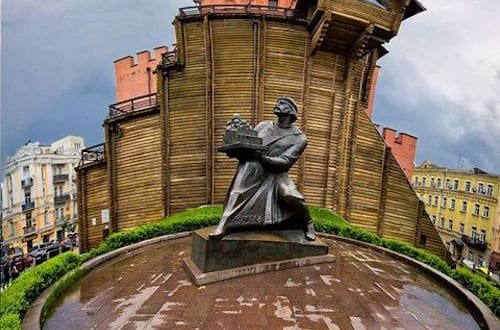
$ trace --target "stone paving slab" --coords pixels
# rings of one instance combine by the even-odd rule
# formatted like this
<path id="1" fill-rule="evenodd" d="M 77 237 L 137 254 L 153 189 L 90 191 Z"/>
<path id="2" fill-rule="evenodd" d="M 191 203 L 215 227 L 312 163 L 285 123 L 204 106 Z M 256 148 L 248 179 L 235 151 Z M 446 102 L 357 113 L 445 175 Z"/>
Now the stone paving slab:
<path id="1" fill-rule="evenodd" d="M 336 262 L 247 276 L 201 286 L 195 286 L 184 269 L 182 259 L 189 256 L 191 238 L 182 238 L 143 248 L 139 253 L 121 257 L 104 264 L 86 274 L 65 298 L 45 325 L 45 329 L 163 329 L 167 328 L 182 329 L 396 329 L 479 329 L 465 306 L 446 289 L 420 270 L 378 252 L 349 243 L 329 241 L 330 251 L 336 258 Z"/>

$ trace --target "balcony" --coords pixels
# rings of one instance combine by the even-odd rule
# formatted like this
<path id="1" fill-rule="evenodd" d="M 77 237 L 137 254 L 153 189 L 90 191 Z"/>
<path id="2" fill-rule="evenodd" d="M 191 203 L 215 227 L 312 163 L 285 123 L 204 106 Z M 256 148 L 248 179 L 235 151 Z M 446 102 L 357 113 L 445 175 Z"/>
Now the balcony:
<path id="1" fill-rule="evenodd" d="M 25 227 L 23 228 L 24 234 L 24 236 L 28 236 L 34 234 L 36 234 L 36 229 L 35 225 L 33 225 L 29 227 Z"/>
<path id="2" fill-rule="evenodd" d="M 80 166 L 106 161 L 105 149 L 105 145 L 106 144 L 102 143 L 101 144 L 97 144 L 89 147 L 85 149 L 82 149 L 81 154 L 81 159 L 79 165 Z"/>
<path id="3" fill-rule="evenodd" d="M 35 207 L 35 203 L 32 201 L 28 202 L 25 202 L 25 204 L 22 204 L 22 212 L 25 212 L 33 210 Z"/>
<path id="4" fill-rule="evenodd" d="M 149 111 L 159 109 L 159 106 L 156 93 L 149 94 L 140 96 L 127 100 L 117 103 L 113 104 L 109 106 L 109 114 L 108 119 L 113 119 L 122 117 L 126 116 L 140 112 Z"/>
<path id="5" fill-rule="evenodd" d="M 68 174 L 57 174 L 53 176 L 53 183 L 63 183 L 68 180 L 69 177 Z"/>
<path id="6" fill-rule="evenodd" d="M 33 186 L 33 179 L 32 177 L 28 177 L 21 180 L 21 185 L 23 189 L 26 188 Z"/>
<path id="7" fill-rule="evenodd" d="M 62 194 L 64 195 L 55 196 L 54 199 L 54 204 L 62 204 L 69 200 L 70 200 L 70 194 Z"/>
<path id="8" fill-rule="evenodd" d="M 55 225 L 58 226 L 56 225 L 61 225 L 65 223 L 66 222 L 66 218 L 64 217 L 58 217 L 60 218 L 56 218 Z"/>
<path id="9" fill-rule="evenodd" d="M 476 250 L 485 252 L 487 245 L 486 241 L 482 241 L 480 240 L 476 237 L 471 237 L 466 235 L 462 235 L 462 239 L 466 245 L 470 248 L 476 249 Z"/>

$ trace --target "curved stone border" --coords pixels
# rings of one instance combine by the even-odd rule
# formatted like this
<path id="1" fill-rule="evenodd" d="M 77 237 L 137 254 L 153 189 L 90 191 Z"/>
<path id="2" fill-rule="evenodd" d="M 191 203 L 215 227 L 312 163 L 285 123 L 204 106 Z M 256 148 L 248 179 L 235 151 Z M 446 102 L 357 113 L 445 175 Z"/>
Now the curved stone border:
<path id="1" fill-rule="evenodd" d="M 150 245 L 160 243 L 164 241 L 191 236 L 192 232 L 188 231 L 174 234 L 170 234 L 146 240 L 117 249 L 96 257 L 84 263 L 80 267 L 80 269 L 87 272 L 107 261 L 119 256 Z M 55 283 L 45 290 L 35 301 L 27 311 L 22 324 L 23 330 L 40 330 L 41 315 L 43 308 L 55 285 Z M 61 280 L 64 276 L 56 282 L 56 283 Z M 68 274 L 73 271 L 72 269 Z"/>
<path id="2" fill-rule="evenodd" d="M 433 268 L 428 265 L 400 253 L 365 242 L 352 239 L 331 234 L 322 233 L 318 233 L 318 236 L 341 241 L 366 247 L 377 251 L 384 254 L 388 254 L 396 258 L 423 270 L 450 289 L 456 290 L 455 292 L 466 302 L 473 316 L 481 328 L 488 329 L 500 329 L 500 322 L 489 308 L 477 297 L 455 280 Z M 164 241 L 191 236 L 192 231 L 174 234 L 170 234 L 147 240 L 114 250 L 85 262 L 80 268 L 86 272 L 109 260 L 121 255 L 146 246 Z M 27 312 L 23 322 L 23 329 L 34 330 L 40 330 L 41 311 L 54 286 L 54 285 L 47 289 L 40 295 Z"/>
<path id="3" fill-rule="evenodd" d="M 381 253 L 390 255 L 397 259 L 405 262 L 424 271 L 443 284 L 449 289 L 452 289 L 454 293 L 458 294 L 459 298 L 466 303 L 467 307 L 478 324 L 483 329 L 500 329 L 500 321 L 486 305 L 476 296 L 461 284 L 445 274 L 424 263 L 403 254 L 369 243 L 331 234 L 322 233 L 318 233 L 318 236 L 330 239 L 333 239 L 369 248 L 377 251 Z"/>

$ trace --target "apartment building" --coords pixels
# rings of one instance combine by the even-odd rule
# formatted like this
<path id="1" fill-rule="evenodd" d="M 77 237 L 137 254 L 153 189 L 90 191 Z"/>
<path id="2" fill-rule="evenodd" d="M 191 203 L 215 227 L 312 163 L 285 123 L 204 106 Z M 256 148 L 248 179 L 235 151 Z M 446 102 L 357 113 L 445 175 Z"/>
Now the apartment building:
<path id="1" fill-rule="evenodd" d="M 412 179 L 413 186 L 420 199 L 425 203 L 426 210 L 452 256 L 456 259 L 471 267 L 489 267 L 494 270 L 500 270 L 500 258 L 495 257 L 499 255 L 500 225 L 500 211 L 499 196 L 500 176 L 489 174 L 477 168 L 471 171 L 456 170 L 438 166 L 428 161 L 424 161 L 421 165 L 415 168 Z"/>
<path id="2" fill-rule="evenodd" d="M 38 142 L 28 142 L 6 161 L 4 175 L 2 182 L 2 224 L 3 244 L 9 247 L 21 247 L 26 252 L 30 251 L 33 245 L 54 240 L 64 239 L 68 233 L 77 232 L 76 174 L 74 168 L 78 165 L 81 150 L 84 146 L 84 138 L 76 136 L 67 136 L 49 145 L 42 145 Z"/>

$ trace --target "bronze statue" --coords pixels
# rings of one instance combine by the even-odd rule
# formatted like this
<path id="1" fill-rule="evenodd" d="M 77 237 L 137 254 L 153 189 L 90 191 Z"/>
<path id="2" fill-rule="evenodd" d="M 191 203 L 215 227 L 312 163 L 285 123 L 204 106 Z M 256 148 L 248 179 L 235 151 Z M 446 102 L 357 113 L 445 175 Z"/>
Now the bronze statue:
<path id="1" fill-rule="evenodd" d="M 227 123 L 224 144 L 219 150 L 239 160 L 238 168 L 226 196 L 222 218 L 216 230 L 209 237 L 217 240 L 230 232 L 257 229 L 304 229 L 305 238 L 309 240 L 315 240 L 315 234 L 313 225 L 303 197 L 297 190 L 293 182 L 288 175 L 289 170 L 303 152 L 307 144 L 307 140 L 305 134 L 293 124 L 297 118 L 297 105 L 291 97 L 279 97 L 273 112 L 278 116 L 277 122 L 269 121 L 260 122 L 253 130 L 239 115 L 234 115 L 232 120 Z"/>

